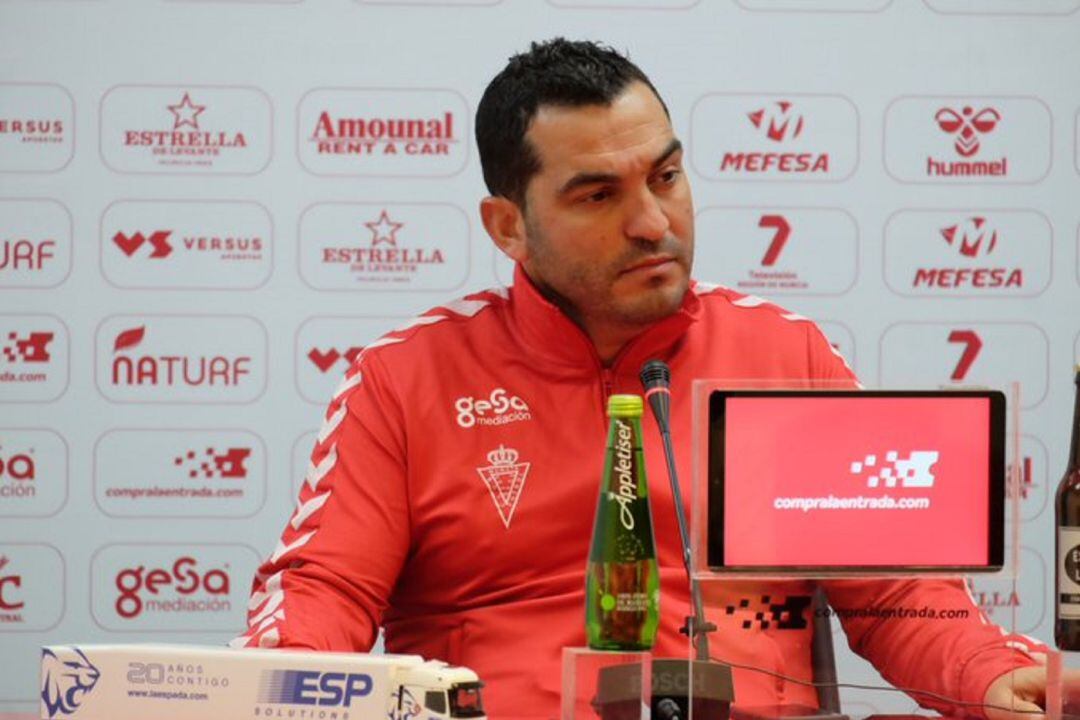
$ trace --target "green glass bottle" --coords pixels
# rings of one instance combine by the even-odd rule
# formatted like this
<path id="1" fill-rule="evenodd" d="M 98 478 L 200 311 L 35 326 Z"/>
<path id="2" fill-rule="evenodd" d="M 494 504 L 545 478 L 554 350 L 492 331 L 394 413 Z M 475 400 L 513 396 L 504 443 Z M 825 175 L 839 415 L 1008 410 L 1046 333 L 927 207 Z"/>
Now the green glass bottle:
<path id="1" fill-rule="evenodd" d="M 653 647 L 659 622 L 659 579 L 645 465 L 642 448 L 641 418 L 643 413 L 643 399 L 636 395 L 612 395 L 608 403 L 609 430 L 602 483 L 598 502 L 586 577 L 586 630 L 588 646 L 593 649 L 630 651 L 647 650 Z"/>

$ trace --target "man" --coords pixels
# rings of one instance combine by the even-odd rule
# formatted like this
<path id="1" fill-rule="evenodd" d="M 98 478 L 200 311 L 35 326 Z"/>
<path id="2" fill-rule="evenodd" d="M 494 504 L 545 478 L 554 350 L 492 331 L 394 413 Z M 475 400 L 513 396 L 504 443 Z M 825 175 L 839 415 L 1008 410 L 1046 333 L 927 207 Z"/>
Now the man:
<path id="1" fill-rule="evenodd" d="M 668 361 L 674 377 L 673 425 L 679 466 L 690 469 L 690 383 L 693 378 L 855 380 L 814 324 L 756 298 L 690 281 L 694 210 L 680 146 L 659 95 L 640 69 L 610 49 L 558 39 L 516 56 L 488 87 L 478 108 L 476 130 L 485 180 L 492 194 L 479 205 L 485 228 L 498 247 L 517 264 L 513 288 L 482 292 L 430 311 L 368 346 L 351 368 L 329 407 L 297 508 L 276 549 L 257 577 L 244 645 L 361 651 L 370 648 L 382 624 L 388 649 L 470 666 L 485 680 L 488 715 L 497 719 L 554 717 L 558 712 L 561 648 L 584 645 L 584 572 L 605 442 L 605 400 L 612 392 L 638 392 L 638 368 L 651 357 Z M 982 701 L 1032 710 L 1046 681 L 1025 637 L 1009 636 L 982 618 L 959 581 L 832 581 L 824 585 L 835 607 L 970 608 L 968 619 L 945 622 L 856 618 L 843 621 L 852 647 L 875 662 L 890 681 L 972 705 L 960 709 L 977 715 Z M 740 666 L 734 672 L 739 704 L 816 703 L 809 670 L 810 629 L 806 624 L 753 622 L 760 603 L 812 593 L 811 582 L 738 582 L 710 588 L 713 656 Z M 690 606 L 667 483 L 655 483 L 651 491 L 663 592 L 656 656 L 687 657 L 688 643 L 677 631 Z M 664 477 L 658 434 L 647 424 L 645 442 L 651 477 Z M 943 710 L 958 709 L 949 701 L 918 694 L 920 703 Z"/>

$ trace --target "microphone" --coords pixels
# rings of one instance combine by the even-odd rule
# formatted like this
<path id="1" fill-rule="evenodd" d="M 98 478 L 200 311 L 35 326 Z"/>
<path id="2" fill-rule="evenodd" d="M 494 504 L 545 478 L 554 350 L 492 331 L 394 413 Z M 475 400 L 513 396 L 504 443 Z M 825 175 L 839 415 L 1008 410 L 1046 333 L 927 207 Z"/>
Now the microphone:
<path id="1" fill-rule="evenodd" d="M 644 364 L 640 372 L 640 378 L 645 391 L 645 397 L 649 403 L 662 434 L 669 433 L 670 389 L 670 370 L 665 362 L 658 360 L 650 360 Z"/>
<path id="2" fill-rule="evenodd" d="M 657 715 L 660 720 L 682 720 L 682 713 L 678 704 L 672 698 L 664 698 L 657 703 Z"/>

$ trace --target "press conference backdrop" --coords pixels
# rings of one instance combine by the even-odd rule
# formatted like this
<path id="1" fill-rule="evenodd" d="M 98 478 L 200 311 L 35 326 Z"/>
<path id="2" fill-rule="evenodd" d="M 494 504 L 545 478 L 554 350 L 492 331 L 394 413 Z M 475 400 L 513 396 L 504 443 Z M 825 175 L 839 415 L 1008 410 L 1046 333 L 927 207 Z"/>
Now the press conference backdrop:
<path id="1" fill-rule="evenodd" d="M 242 627 L 250 577 L 290 513 L 325 404 L 349 362 L 364 345 L 432 305 L 512 279 L 478 222 L 477 199 L 484 194 L 471 119 L 486 82 L 512 52 L 552 35 L 601 39 L 632 54 L 663 93 L 683 141 L 697 208 L 697 277 L 763 296 L 818 320 L 867 384 L 888 386 L 1023 383 L 1021 572 L 1017 592 L 1007 580 L 974 580 L 974 596 L 993 619 L 1048 641 L 1052 626 L 1052 486 L 1066 462 L 1072 364 L 1080 353 L 1080 130 L 1080 0 L 308 0 L 304 1 L 0 0 L 0 667 L 0 712 L 36 711 L 38 646 L 58 642 L 224 642 Z M 852 712 L 909 709 L 906 697 L 844 691 Z M 876 683 L 873 669 L 843 649 L 842 677 Z"/>

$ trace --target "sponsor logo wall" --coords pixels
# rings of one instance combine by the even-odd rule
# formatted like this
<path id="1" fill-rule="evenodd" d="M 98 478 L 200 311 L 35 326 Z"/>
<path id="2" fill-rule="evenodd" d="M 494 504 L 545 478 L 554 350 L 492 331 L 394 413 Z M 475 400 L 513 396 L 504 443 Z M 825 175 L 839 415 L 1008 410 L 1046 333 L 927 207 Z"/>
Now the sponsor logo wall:
<path id="1" fill-rule="evenodd" d="M 509 54 L 541 36 L 597 37 L 631 52 L 661 90 L 681 140 L 696 208 L 696 277 L 772 301 L 814 320 L 869 387 L 1021 386 L 1015 481 L 1018 574 L 970 581 L 974 601 L 993 620 L 1047 641 L 1052 636 L 1053 493 L 1065 461 L 1074 363 L 1080 359 L 1080 98 L 1060 77 L 1080 61 L 1080 0 L 429 0 L 232 0 L 137 2 L 116 15 L 117 1 L 32 3 L 3 2 L 0 40 L 9 51 L 0 83 L 0 646 L 9 671 L 0 675 L 0 714 L 37 712 L 37 666 L 41 644 L 142 641 L 223 643 L 241 629 L 253 570 L 274 546 L 304 480 L 325 407 L 348 366 L 365 347 L 427 309 L 478 289 L 512 282 L 514 266 L 491 247 L 475 209 L 484 190 L 472 120 L 486 81 Z M 517 431 L 532 421 L 538 389 L 502 381 L 434 401 L 432 421 L 476 432 Z M 517 528 L 516 493 L 543 461 L 495 441 L 476 466 L 506 527 Z M 869 691 L 845 693 L 846 708 L 906 713 L 909 701 Z M 872 669 L 837 642 L 842 680 L 880 681 Z M 466 41 L 446 29 L 462 25 L 492 42 Z M 680 39 L 677 57 L 657 46 L 656 34 Z M 1029 43 L 1015 43 L 1016 18 L 1022 19 Z"/>

